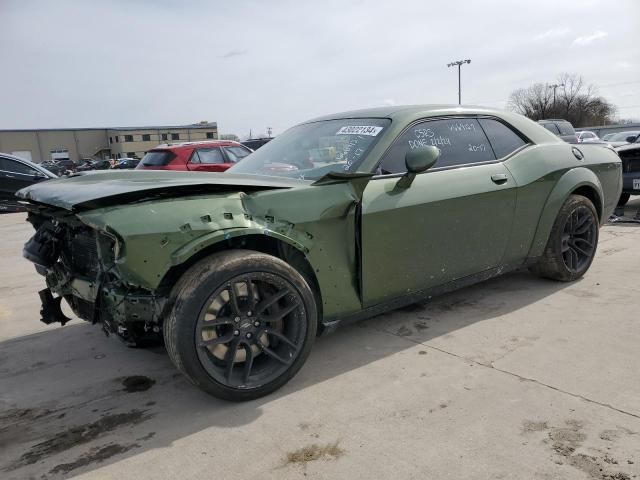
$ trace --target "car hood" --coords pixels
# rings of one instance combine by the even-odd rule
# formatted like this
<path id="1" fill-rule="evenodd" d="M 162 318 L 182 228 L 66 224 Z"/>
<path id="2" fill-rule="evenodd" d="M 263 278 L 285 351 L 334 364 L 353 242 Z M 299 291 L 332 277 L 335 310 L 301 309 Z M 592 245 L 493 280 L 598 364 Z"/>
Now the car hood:
<path id="1" fill-rule="evenodd" d="M 72 211 L 87 210 L 112 205 L 123 204 L 150 199 L 235 191 L 253 192 L 261 190 L 294 188 L 308 185 L 312 182 L 301 180 L 257 175 L 222 173 L 211 173 L 133 170 L 123 171 L 104 171 L 84 172 L 29 186 L 17 192 L 17 197 L 30 202 L 52 206 Z"/>
<path id="2" fill-rule="evenodd" d="M 636 149 L 640 149 L 640 143 L 636 143 L 630 144 L 626 143 L 621 146 L 617 147 L 614 149 L 618 152 L 632 150 Z"/>
<path id="3" fill-rule="evenodd" d="M 629 145 L 629 142 L 623 141 L 611 141 L 613 142 L 608 142 L 611 146 L 616 147 L 624 146 L 625 145 Z"/>

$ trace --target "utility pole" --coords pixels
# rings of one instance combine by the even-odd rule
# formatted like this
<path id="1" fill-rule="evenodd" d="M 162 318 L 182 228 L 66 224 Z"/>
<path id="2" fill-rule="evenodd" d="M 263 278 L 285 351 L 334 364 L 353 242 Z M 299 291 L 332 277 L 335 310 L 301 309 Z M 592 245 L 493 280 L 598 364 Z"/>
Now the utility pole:
<path id="1" fill-rule="evenodd" d="M 464 64 L 470 64 L 472 60 L 468 59 L 464 59 L 466 60 L 460 60 L 449 63 L 446 65 L 449 67 L 457 66 L 458 68 L 458 103 L 460 106 L 461 102 L 461 66 Z"/>
<path id="2" fill-rule="evenodd" d="M 553 84 L 548 86 L 547 88 L 553 88 L 553 106 L 554 112 L 555 114 L 556 102 L 556 89 L 559 87 L 563 87 L 566 85 L 564 84 Z"/>

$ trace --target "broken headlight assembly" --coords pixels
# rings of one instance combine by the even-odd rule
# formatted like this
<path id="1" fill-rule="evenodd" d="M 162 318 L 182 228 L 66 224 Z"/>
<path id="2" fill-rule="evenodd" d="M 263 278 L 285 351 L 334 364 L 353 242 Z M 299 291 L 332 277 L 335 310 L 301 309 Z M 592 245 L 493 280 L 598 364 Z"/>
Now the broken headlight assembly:
<path id="1" fill-rule="evenodd" d="M 45 269 L 51 268 L 57 261 L 60 255 L 61 247 L 60 238 L 63 227 L 48 222 L 39 227 L 35 234 L 25 245 L 23 249 L 23 256 L 32 262 L 38 267 Z"/>

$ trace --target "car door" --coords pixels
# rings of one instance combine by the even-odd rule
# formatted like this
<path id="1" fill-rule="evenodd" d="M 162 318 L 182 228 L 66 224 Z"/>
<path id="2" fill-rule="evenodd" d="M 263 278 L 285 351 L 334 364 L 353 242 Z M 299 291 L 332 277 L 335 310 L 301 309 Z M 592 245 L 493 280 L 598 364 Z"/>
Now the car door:
<path id="1" fill-rule="evenodd" d="M 440 285 L 497 267 L 503 258 L 512 228 L 516 197 L 516 185 L 509 171 L 497 158 L 478 120 L 466 118 L 451 118 L 417 122 L 399 136 L 382 159 L 376 176 L 369 182 L 363 194 L 361 228 L 362 293 L 365 307 Z M 441 149 L 441 157 L 432 169 L 416 176 L 411 186 L 405 189 L 398 189 L 396 183 L 405 171 L 404 158 L 407 152 L 425 145 L 435 145 Z"/>
<path id="2" fill-rule="evenodd" d="M 0 156 L 0 194 L 4 200 L 15 200 L 15 192 L 27 186 L 47 178 L 35 169 L 17 160 Z"/>
<path id="3" fill-rule="evenodd" d="M 225 158 L 220 148 L 218 147 L 208 147 L 206 148 L 199 148 L 194 150 L 187 164 L 188 170 L 199 171 L 220 172 L 225 170 L 229 167 L 225 163 Z"/>

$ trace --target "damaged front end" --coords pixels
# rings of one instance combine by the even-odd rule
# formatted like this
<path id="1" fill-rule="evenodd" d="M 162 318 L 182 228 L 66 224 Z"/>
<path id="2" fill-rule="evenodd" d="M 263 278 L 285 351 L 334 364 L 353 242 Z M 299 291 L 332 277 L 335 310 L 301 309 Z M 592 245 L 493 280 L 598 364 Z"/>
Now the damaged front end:
<path id="1" fill-rule="evenodd" d="M 126 342 L 133 345 L 160 332 L 159 321 L 162 301 L 158 299 L 150 292 L 140 288 L 135 289 L 121 280 L 116 263 L 118 241 L 116 237 L 89 227 L 67 212 L 40 210 L 30 212 L 28 220 L 36 230 L 36 234 L 24 245 L 23 256 L 34 263 L 38 272 L 46 278 L 47 288 L 40 291 L 41 306 L 41 321 L 46 324 L 59 323 L 64 326 L 70 319 L 63 313 L 61 304 L 64 299 L 76 316 L 92 323 L 101 323 L 106 334 L 116 333 Z"/>

